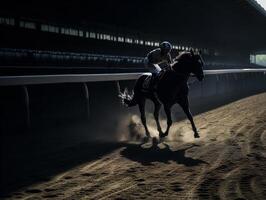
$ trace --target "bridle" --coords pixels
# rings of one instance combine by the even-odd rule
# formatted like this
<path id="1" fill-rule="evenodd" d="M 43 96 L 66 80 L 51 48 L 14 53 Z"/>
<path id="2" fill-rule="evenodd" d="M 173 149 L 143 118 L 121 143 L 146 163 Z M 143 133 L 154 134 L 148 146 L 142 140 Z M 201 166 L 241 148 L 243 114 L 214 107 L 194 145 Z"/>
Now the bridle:
<path id="1" fill-rule="evenodd" d="M 171 67 L 171 69 L 176 75 L 184 77 L 189 77 L 187 78 L 192 77 L 198 77 L 194 74 L 190 73 L 187 74 L 178 72 L 173 69 L 173 66 L 177 64 L 178 64 L 178 60 L 174 60 L 176 61 L 171 65 L 170 69 Z M 199 55 L 200 60 L 203 65 L 203 60 L 201 56 Z M 192 83 L 195 82 L 194 80 Z"/>

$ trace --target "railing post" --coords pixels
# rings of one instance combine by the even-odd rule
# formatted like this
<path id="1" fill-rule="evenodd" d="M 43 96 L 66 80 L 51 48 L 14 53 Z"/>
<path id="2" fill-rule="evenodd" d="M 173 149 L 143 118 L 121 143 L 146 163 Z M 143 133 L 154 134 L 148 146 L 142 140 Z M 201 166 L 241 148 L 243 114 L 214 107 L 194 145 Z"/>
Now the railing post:
<path id="1" fill-rule="evenodd" d="M 218 90 L 219 88 L 218 87 L 220 79 L 219 80 L 219 75 L 218 74 L 214 75 L 216 76 L 216 86 L 215 91 L 216 89 L 215 94 L 217 95 L 218 94 Z"/>
<path id="2" fill-rule="evenodd" d="M 24 95 L 24 99 L 26 111 L 26 120 L 27 128 L 29 129 L 31 128 L 31 124 L 30 109 L 30 103 L 28 90 L 27 86 L 24 85 L 23 88 Z"/>
<path id="3" fill-rule="evenodd" d="M 90 100 L 88 87 L 86 83 L 83 83 L 83 88 L 85 96 L 86 101 L 86 105 L 87 117 L 89 120 L 90 116 Z"/>

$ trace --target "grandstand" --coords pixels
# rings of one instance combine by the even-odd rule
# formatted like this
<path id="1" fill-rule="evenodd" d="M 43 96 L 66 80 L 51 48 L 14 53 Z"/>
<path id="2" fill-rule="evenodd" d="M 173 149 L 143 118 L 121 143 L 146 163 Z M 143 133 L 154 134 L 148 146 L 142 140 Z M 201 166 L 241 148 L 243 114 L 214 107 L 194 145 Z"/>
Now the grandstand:
<path id="1" fill-rule="evenodd" d="M 76 73 L 133 71 L 143 71 L 143 58 L 149 50 L 158 47 L 161 41 L 168 40 L 172 42 L 174 46 L 173 56 L 182 51 L 192 49 L 197 52 L 201 51 L 205 60 L 207 69 L 253 67 L 257 63 L 251 62 L 250 56 L 265 50 L 266 20 L 265 12 L 255 1 L 245 0 L 214 2 L 210 0 L 187 2 L 183 0 L 178 2 L 170 0 L 165 2 L 155 1 L 151 4 L 139 1 L 129 2 L 120 1 L 85 3 L 79 0 L 63 4 L 47 1 L 25 4 L 18 2 L 15 8 L 11 2 L 0 7 L 0 58 L 1 72 L 5 74 L 30 73 Z M 42 70 L 33 70 L 37 68 Z"/>

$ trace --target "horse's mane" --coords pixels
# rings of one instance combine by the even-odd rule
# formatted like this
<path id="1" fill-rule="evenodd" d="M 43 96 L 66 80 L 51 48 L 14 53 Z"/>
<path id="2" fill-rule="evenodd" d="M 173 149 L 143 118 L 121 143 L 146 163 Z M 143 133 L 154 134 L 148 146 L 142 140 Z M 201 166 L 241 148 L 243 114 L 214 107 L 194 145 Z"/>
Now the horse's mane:
<path id="1" fill-rule="evenodd" d="M 175 61 L 177 61 L 191 56 L 191 53 L 187 51 L 184 51 L 180 53 L 179 54 L 174 60 Z"/>
<path id="2" fill-rule="evenodd" d="M 174 65 L 173 63 L 172 68 L 176 71 L 181 71 L 179 70 L 184 71 L 181 68 L 185 67 L 186 69 L 186 66 L 183 66 L 184 64 L 186 65 L 185 63 L 185 62 L 190 60 L 191 58 L 191 53 L 187 51 L 184 51 L 180 53 L 179 54 L 174 60 Z"/>

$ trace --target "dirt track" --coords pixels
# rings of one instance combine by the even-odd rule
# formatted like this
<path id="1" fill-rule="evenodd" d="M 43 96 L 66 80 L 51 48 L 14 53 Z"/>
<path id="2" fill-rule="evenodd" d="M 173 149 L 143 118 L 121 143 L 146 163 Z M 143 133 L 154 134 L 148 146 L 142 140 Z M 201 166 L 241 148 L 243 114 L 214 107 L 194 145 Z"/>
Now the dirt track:
<path id="1" fill-rule="evenodd" d="M 47 181 L 27 187 L 13 194 L 12 198 L 20 197 L 24 199 L 41 199 L 46 198 L 69 199 L 225 199 L 266 199 L 266 93 L 252 96 L 208 112 L 195 116 L 195 121 L 202 137 L 198 140 L 194 139 L 190 125 L 187 120 L 175 124 L 168 140 L 156 147 L 147 144 L 140 146 L 134 143 L 122 145 L 113 151 L 95 160 L 84 163 L 72 169 L 58 175 Z"/>

